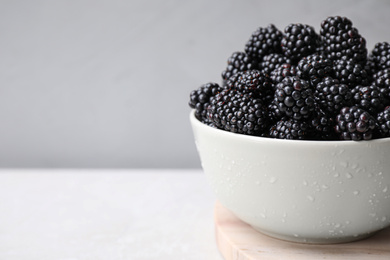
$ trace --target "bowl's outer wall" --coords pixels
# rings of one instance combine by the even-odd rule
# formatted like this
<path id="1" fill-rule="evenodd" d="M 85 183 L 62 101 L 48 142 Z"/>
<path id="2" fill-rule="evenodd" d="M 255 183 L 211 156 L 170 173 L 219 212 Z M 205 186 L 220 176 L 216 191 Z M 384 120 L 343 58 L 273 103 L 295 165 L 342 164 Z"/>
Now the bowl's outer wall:
<path id="1" fill-rule="evenodd" d="M 323 237 L 327 239 L 360 235 L 382 229 L 390 224 L 390 138 L 359 142 L 347 141 L 307 141 L 285 140 L 247 136 L 227 132 L 210 127 L 200 122 L 191 113 L 191 122 L 196 144 L 204 171 L 210 184 L 221 203 L 246 222 L 259 229 L 272 233 L 283 234 L 313 238 Z"/>

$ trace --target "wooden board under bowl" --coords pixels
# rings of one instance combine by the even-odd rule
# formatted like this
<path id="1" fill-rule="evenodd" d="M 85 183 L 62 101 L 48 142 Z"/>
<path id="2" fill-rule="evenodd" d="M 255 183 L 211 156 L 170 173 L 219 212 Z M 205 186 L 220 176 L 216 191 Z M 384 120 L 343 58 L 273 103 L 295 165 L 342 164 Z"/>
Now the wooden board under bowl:
<path id="1" fill-rule="evenodd" d="M 390 228 L 385 229 L 366 239 L 354 242 L 338 244 L 323 245 L 311 244 L 303 244 L 279 240 L 265 235 L 255 230 L 249 225 L 240 220 L 232 213 L 217 202 L 214 209 L 214 218 L 216 233 L 216 239 L 218 248 L 222 255 L 227 260 L 288 260 L 315 260 L 319 259 L 340 260 L 349 260 L 353 259 L 366 260 L 390 260 Z"/>

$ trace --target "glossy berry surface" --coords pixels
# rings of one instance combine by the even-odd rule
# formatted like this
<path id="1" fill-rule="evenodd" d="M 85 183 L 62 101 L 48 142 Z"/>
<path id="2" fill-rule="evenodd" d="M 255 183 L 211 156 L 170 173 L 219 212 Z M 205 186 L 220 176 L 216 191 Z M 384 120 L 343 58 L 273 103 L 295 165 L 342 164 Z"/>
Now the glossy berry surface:
<path id="1" fill-rule="evenodd" d="M 336 132 L 341 140 L 367 140 L 372 139 L 373 133 L 374 128 L 375 130 L 375 118 L 366 111 L 362 109 L 355 106 L 350 107 L 346 107 L 342 109 L 336 118 L 336 124 L 335 128 Z"/>

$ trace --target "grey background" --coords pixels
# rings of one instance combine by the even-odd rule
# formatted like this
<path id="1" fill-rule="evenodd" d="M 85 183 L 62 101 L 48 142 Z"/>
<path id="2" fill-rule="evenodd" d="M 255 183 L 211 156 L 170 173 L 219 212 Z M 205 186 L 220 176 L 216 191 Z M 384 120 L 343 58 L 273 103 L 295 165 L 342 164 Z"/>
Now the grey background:
<path id="1" fill-rule="evenodd" d="M 210 1 L 206 0 L 190 1 L 169 0 L 131 1 L 46 1 L 42 0 L 28 1 L 0 0 L 0 167 L 60 167 L 167 168 L 200 168 L 199 160 L 194 144 L 188 118 L 190 110 L 187 104 L 190 91 L 209 81 L 220 82 L 220 74 L 232 52 L 242 50 L 251 33 L 258 27 L 273 23 L 281 30 L 290 23 L 304 23 L 312 25 L 318 30 L 322 20 L 331 15 L 348 16 L 366 39 L 370 50 L 378 41 L 390 41 L 390 1 L 277 1 Z"/>

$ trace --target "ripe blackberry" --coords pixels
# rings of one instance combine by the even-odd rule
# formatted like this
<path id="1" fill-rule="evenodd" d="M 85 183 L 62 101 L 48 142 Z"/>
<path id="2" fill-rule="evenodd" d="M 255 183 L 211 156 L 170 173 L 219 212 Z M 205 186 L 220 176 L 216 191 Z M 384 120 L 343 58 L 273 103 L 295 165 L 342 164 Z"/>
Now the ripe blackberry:
<path id="1" fill-rule="evenodd" d="M 334 63 L 334 68 L 333 66 L 334 75 L 333 73 L 334 78 L 338 79 L 342 84 L 346 84 L 351 88 L 352 88 L 358 85 L 367 85 L 369 82 L 368 74 L 362 65 L 354 62 L 355 61 L 349 60 L 336 60 Z"/>
<path id="2" fill-rule="evenodd" d="M 272 126 L 270 128 L 269 133 L 269 137 L 280 139 L 289 139 L 302 140 L 307 139 L 310 134 L 310 128 L 308 123 L 304 121 L 295 120 L 290 118 L 283 118 L 277 122 Z"/>
<path id="3" fill-rule="evenodd" d="M 190 94 L 190 98 L 189 105 L 191 108 L 195 109 L 195 116 L 201 121 L 206 122 L 207 120 L 207 108 L 210 103 L 210 98 L 214 96 L 219 93 L 222 89 L 217 83 L 210 83 L 212 82 L 201 85 L 197 90 L 193 90 Z"/>
<path id="4" fill-rule="evenodd" d="M 379 42 L 381 43 L 376 43 L 374 48 L 370 54 L 369 56 L 369 60 L 374 63 L 374 69 L 378 71 L 383 69 L 390 68 L 390 44 L 387 42 Z"/>
<path id="5" fill-rule="evenodd" d="M 310 117 L 315 107 L 315 103 L 313 93 L 308 82 L 297 77 L 285 77 L 281 82 L 276 85 L 276 89 L 274 94 L 274 98 L 273 102 L 281 112 L 281 113 L 290 118 L 297 120 L 299 120 Z"/>
<path id="6" fill-rule="evenodd" d="M 271 79 L 266 75 L 257 70 L 249 70 L 247 71 L 239 72 L 229 79 L 226 88 L 230 89 L 234 89 L 242 93 L 246 93 L 254 96 L 254 97 L 262 99 L 265 103 L 272 99 L 273 93 L 273 85 Z"/>
<path id="7" fill-rule="evenodd" d="M 223 81 L 224 81 L 228 80 L 231 76 L 239 72 L 249 70 L 256 68 L 256 63 L 249 57 L 248 57 L 246 53 L 242 52 L 235 52 L 228 58 L 227 62 L 227 66 L 226 68 L 222 73 L 222 77 Z"/>
<path id="8" fill-rule="evenodd" d="M 346 84 L 340 84 L 338 80 L 330 77 L 326 77 L 325 79 L 318 83 L 316 87 L 315 94 L 316 101 L 322 111 L 326 112 L 330 115 L 334 115 L 338 113 L 342 107 L 351 105 L 352 95 L 351 91 Z"/>
<path id="9" fill-rule="evenodd" d="M 336 117 L 336 123 L 335 130 L 341 140 L 367 140 L 372 139 L 373 133 L 375 126 L 376 122 L 374 117 L 366 111 L 356 106 L 350 107 L 345 107 L 341 109 L 340 113 Z"/>
<path id="10" fill-rule="evenodd" d="M 283 64 L 274 70 L 270 73 L 270 77 L 274 84 L 276 84 L 282 81 L 285 77 L 292 76 L 296 76 L 297 71 L 295 66 L 288 63 L 285 63 Z"/>
<path id="11" fill-rule="evenodd" d="M 315 53 L 318 45 L 319 45 L 319 37 L 312 26 L 307 25 L 298 23 L 299 24 L 289 24 L 284 30 L 284 36 L 281 42 L 282 51 L 286 57 L 290 58 L 294 61 L 298 61 L 302 58 L 311 54 Z"/>
<path id="12" fill-rule="evenodd" d="M 386 101 L 385 100 L 386 105 L 390 105 L 390 68 L 377 72 L 374 76 L 374 83 L 380 90 L 384 97 L 385 97 Z"/>
<path id="13" fill-rule="evenodd" d="M 327 58 L 333 60 L 337 60 L 346 57 L 346 59 L 351 59 L 355 62 L 364 65 L 367 59 L 367 55 L 366 40 L 361 36 L 356 28 L 352 26 L 352 21 L 345 17 L 336 16 L 332 17 L 329 17 L 321 23 L 321 27 L 320 32 L 322 42 L 324 46 L 324 53 Z"/>
<path id="14" fill-rule="evenodd" d="M 303 79 L 310 81 L 313 86 L 314 86 L 319 82 L 325 77 L 331 75 L 333 71 L 333 62 L 330 60 L 322 56 L 317 54 L 313 54 L 303 58 L 299 62 L 297 68 L 297 76 Z"/>
<path id="15" fill-rule="evenodd" d="M 281 66 L 282 64 L 287 63 L 291 63 L 291 60 L 287 58 L 281 54 L 276 53 L 272 53 L 265 56 L 264 57 L 260 64 L 261 72 L 268 75 L 274 70 Z"/>
<path id="16" fill-rule="evenodd" d="M 386 106 L 386 100 L 381 90 L 375 85 L 367 86 L 363 86 L 359 85 L 352 89 L 352 101 L 354 105 L 361 108 L 365 110 L 371 114 L 375 115 L 380 111 Z"/>
<path id="17" fill-rule="evenodd" d="M 272 53 L 281 53 L 280 43 L 283 36 L 282 32 L 278 29 L 273 24 L 269 24 L 267 28 L 260 27 L 255 31 L 252 34 L 250 38 L 247 42 L 245 46 L 245 51 L 248 55 L 254 59 L 258 60 L 262 60 L 265 55 Z"/>
<path id="18" fill-rule="evenodd" d="M 377 119 L 378 130 L 380 137 L 384 138 L 385 137 L 390 137 L 390 106 L 389 106 L 384 109 L 384 111 L 379 112 L 376 119 Z"/>
<path id="19" fill-rule="evenodd" d="M 225 90 L 215 96 L 211 99 L 211 103 L 207 110 L 207 115 L 209 119 L 217 128 L 236 133 L 251 135 L 260 135 L 267 126 L 266 109 L 265 109 L 261 100 L 250 95 L 241 93 L 238 90 Z"/>
<path id="20" fill-rule="evenodd" d="M 335 124 L 334 117 L 326 113 L 319 109 L 318 108 L 315 112 L 313 117 L 311 121 L 310 120 L 310 125 L 313 130 L 312 137 L 312 139 L 317 140 L 334 140 L 337 138 L 336 137 L 334 129 Z"/>

